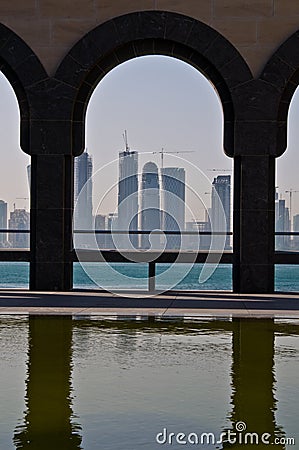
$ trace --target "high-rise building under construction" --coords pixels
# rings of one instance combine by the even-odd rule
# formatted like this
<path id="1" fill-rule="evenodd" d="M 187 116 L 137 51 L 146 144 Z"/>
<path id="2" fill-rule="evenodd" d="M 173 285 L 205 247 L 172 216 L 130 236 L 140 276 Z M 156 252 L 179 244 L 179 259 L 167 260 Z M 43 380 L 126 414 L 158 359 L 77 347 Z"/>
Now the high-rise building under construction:
<path id="1" fill-rule="evenodd" d="M 130 150 L 126 144 L 126 150 L 119 153 L 119 170 L 118 193 L 118 229 L 122 231 L 138 231 L 138 152 Z M 132 246 L 138 249 L 138 234 L 133 235 L 128 236 L 127 234 L 117 239 L 119 248 L 129 248 Z"/>

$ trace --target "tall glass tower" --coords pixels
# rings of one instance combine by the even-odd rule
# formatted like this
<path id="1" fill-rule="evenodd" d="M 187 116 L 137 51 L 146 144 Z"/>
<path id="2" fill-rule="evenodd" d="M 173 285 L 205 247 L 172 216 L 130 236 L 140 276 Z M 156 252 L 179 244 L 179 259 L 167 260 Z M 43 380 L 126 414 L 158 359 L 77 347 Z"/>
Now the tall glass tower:
<path id="1" fill-rule="evenodd" d="M 30 214 L 24 209 L 14 209 L 10 214 L 10 218 L 8 222 L 9 224 L 9 229 L 26 230 L 30 229 Z M 30 248 L 30 243 L 29 234 L 25 233 L 10 233 L 10 237 L 9 239 L 10 243 L 13 248 Z"/>
<path id="2" fill-rule="evenodd" d="M 0 228 L 3 229 L 7 229 L 7 204 L 5 201 L 1 200 L 0 201 Z M 5 233 L 0 233 L 0 247 L 6 246 L 5 245 L 5 244 L 7 240 L 7 234 Z"/>
<path id="3" fill-rule="evenodd" d="M 276 215 L 275 226 L 275 231 L 280 232 L 290 232 L 291 228 L 291 222 L 290 218 L 289 209 L 286 205 L 285 199 L 277 199 L 275 202 L 275 211 Z M 275 237 L 275 244 L 276 250 L 289 250 L 291 243 L 290 236 L 286 235 L 280 235 Z"/>
<path id="4" fill-rule="evenodd" d="M 211 211 L 212 231 L 223 232 L 230 231 L 231 221 L 231 175 L 220 175 L 213 179 L 212 186 Z M 226 236 L 226 241 L 225 248 L 230 248 L 230 236 Z"/>
<path id="5" fill-rule="evenodd" d="M 148 162 L 143 166 L 141 188 L 141 230 L 146 231 L 151 231 L 161 228 L 160 193 L 160 186 L 159 181 L 158 168 L 156 164 L 152 162 Z M 150 244 L 148 235 L 141 235 L 141 247 L 146 249 L 151 247 L 155 249 L 160 247 L 160 235 L 153 235 L 151 239 L 151 244 Z"/>
<path id="6" fill-rule="evenodd" d="M 176 167 L 168 167 L 162 169 L 162 182 L 163 196 L 162 215 L 163 219 L 162 222 L 164 231 L 185 231 L 185 169 Z M 171 249 L 177 249 L 181 247 L 181 235 L 166 235 L 167 241 L 166 248 Z"/>
<path id="7" fill-rule="evenodd" d="M 86 151 L 78 157 L 75 158 L 74 169 L 74 191 L 75 213 L 75 229 L 92 229 L 92 179 L 93 165 L 91 156 Z"/>
<path id="8" fill-rule="evenodd" d="M 125 151 L 119 152 L 119 171 L 118 194 L 118 229 L 124 231 L 138 231 L 138 151 L 131 151 L 127 147 Z M 130 243 L 134 248 L 138 248 L 138 234 L 130 236 L 129 242 L 125 236 L 118 240 L 118 242 L 122 248 L 128 248 Z"/>

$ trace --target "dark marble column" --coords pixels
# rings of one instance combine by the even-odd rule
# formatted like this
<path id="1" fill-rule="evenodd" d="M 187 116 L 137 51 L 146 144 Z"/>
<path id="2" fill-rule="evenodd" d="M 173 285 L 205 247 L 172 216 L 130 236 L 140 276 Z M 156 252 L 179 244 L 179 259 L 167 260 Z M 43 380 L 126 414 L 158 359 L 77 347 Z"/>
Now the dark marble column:
<path id="1" fill-rule="evenodd" d="M 72 220 L 73 176 L 73 157 L 68 155 L 57 155 L 33 155 L 31 166 L 31 248 L 30 289 L 35 290 L 70 290 L 72 286 L 72 264 L 70 260 L 70 253 L 72 246 Z"/>
<path id="2" fill-rule="evenodd" d="M 264 155 L 235 156 L 234 196 L 234 257 L 233 286 L 234 292 L 247 293 L 270 293 L 274 291 L 274 243 L 275 221 L 275 161 L 274 156 Z"/>

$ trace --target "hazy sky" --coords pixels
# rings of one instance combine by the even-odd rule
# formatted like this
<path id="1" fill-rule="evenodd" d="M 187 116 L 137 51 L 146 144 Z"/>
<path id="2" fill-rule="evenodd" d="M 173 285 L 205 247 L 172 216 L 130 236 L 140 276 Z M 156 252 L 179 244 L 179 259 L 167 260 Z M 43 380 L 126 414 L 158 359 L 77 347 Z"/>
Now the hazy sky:
<path id="1" fill-rule="evenodd" d="M 16 207 L 23 208 L 25 205 L 27 210 L 29 206 L 29 200 L 17 200 L 17 197 L 29 197 L 29 188 L 27 179 L 26 166 L 30 163 L 30 159 L 20 148 L 20 115 L 17 100 L 13 90 L 7 80 L 0 72 L 0 91 L 1 95 L 0 112 L 1 149 L 0 180 L 0 199 L 9 203 L 9 210 L 13 210 L 13 203 L 16 203 Z"/>
<path id="2" fill-rule="evenodd" d="M 126 128 L 130 148 L 140 152 L 139 165 L 140 173 L 145 162 L 151 160 L 160 165 L 160 156 L 146 152 L 161 151 L 162 147 L 166 151 L 194 151 L 178 155 L 165 155 L 164 166 L 178 166 L 186 168 L 187 200 L 192 210 L 193 217 L 203 219 L 203 206 L 193 191 L 209 206 L 210 195 L 204 193 L 210 191 L 212 178 L 218 174 L 230 174 L 224 171 L 214 172 L 207 169 L 215 168 L 228 170 L 232 168 L 232 160 L 225 155 L 222 149 L 223 119 L 221 104 L 217 94 L 210 82 L 196 70 L 187 64 L 173 58 L 158 56 L 146 56 L 129 61 L 120 65 L 105 76 L 93 93 L 88 107 L 86 129 L 86 144 L 89 152 L 93 157 L 94 169 L 99 171 L 94 180 L 94 208 L 101 204 L 100 211 L 105 213 L 112 212 L 116 205 L 118 162 L 118 152 L 124 149 L 123 132 Z M 2 163 L 0 167 L 0 198 L 8 202 L 10 211 L 16 202 L 16 207 L 28 207 L 28 201 L 16 199 L 20 197 L 29 197 L 26 167 L 30 160 L 19 148 L 19 113 L 16 97 L 4 76 L 0 76 L 1 103 L 0 108 L 0 123 L 2 139 Z M 287 153 L 278 160 L 277 186 L 284 197 L 289 198 L 284 190 L 290 189 L 299 190 L 298 167 L 299 156 L 297 146 L 299 139 L 299 95 L 296 91 L 291 107 L 289 123 L 289 143 Z M 293 195 L 293 213 L 299 213 L 299 193 Z M 208 182 L 202 172 L 209 178 Z"/>
<path id="3" fill-rule="evenodd" d="M 218 96 L 213 87 L 198 71 L 185 63 L 169 57 L 148 56 L 132 60 L 119 66 L 113 70 L 101 81 L 91 97 L 87 115 L 87 142 L 88 152 L 92 154 L 95 170 L 114 160 L 108 170 L 100 171 L 94 182 L 95 199 L 94 206 L 98 204 L 98 199 L 109 189 L 113 180 L 115 188 L 101 209 L 106 213 L 112 210 L 113 199 L 116 207 L 118 160 L 118 151 L 125 149 L 122 134 L 125 128 L 128 132 L 129 148 L 139 151 L 139 171 L 141 172 L 145 162 L 151 160 L 161 166 L 161 158 L 159 154 L 150 154 L 154 151 L 189 151 L 193 153 L 166 154 L 164 158 L 164 166 L 177 166 L 186 168 L 187 200 L 193 210 L 186 217 L 200 219 L 204 218 L 203 207 L 200 201 L 192 197 L 190 189 L 196 190 L 204 201 L 209 202 L 211 196 L 203 193 L 211 191 L 211 184 L 200 171 L 205 172 L 211 180 L 216 173 L 208 170 L 215 168 L 232 169 L 232 160 L 224 155 L 222 148 L 222 131 L 223 125 L 221 105 Z"/>

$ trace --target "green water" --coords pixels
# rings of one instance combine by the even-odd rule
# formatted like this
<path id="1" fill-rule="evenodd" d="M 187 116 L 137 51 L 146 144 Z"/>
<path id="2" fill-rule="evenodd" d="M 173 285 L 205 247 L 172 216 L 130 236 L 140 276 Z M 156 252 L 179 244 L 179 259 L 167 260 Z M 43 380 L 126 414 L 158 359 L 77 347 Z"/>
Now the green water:
<path id="1" fill-rule="evenodd" d="M 19 318 L 0 316 L 0 437 L 1 449 L 51 450 L 56 449 L 116 450 L 200 448 L 269 448 L 268 444 L 248 445 L 228 443 L 200 444 L 158 443 L 156 438 L 183 433 L 188 437 L 211 432 L 218 441 L 220 433 L 236 432 L 236 422 L 246 422 L 247 430 L 237 435 L 240 440 L 248 432 L 256 433 L 259 439 L 265 433 L 269 433 L 271 443 L 275 438 L 285 442 L 289 438 L 297 439 L 297 445 L 277 444 L 269 447 L 278 449 L 298 448 L 299 444 L 297 411 L 299 398 L 298 381 L 299 359 L 299 324 L 292 321 L 256 320 L 210 321 L 204 320 L 196 323 L 176 322 L 112 321 L 84 320 L 64 316 Z"/>

